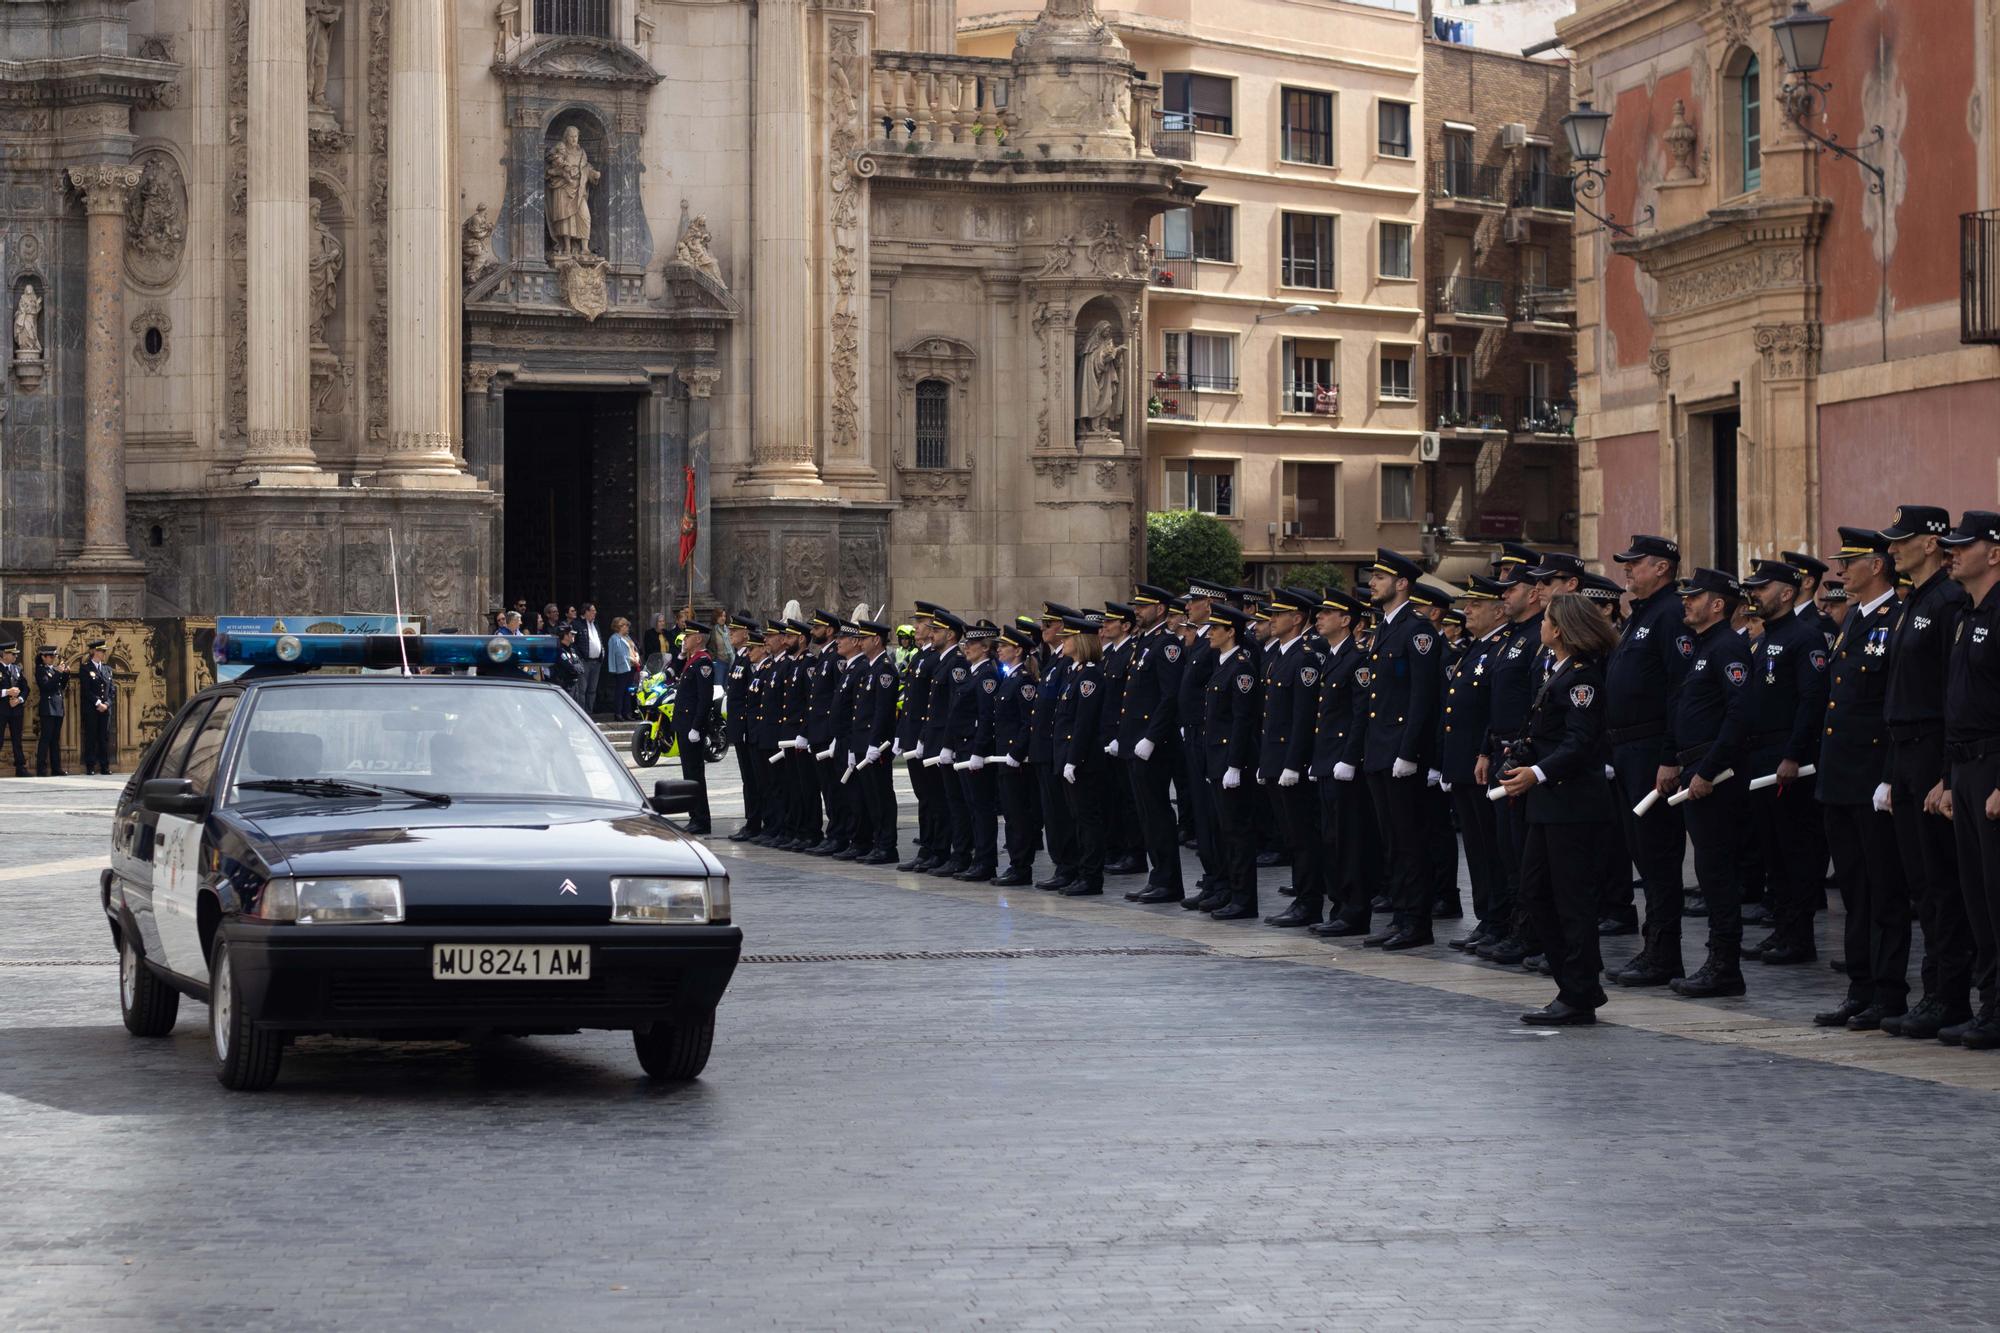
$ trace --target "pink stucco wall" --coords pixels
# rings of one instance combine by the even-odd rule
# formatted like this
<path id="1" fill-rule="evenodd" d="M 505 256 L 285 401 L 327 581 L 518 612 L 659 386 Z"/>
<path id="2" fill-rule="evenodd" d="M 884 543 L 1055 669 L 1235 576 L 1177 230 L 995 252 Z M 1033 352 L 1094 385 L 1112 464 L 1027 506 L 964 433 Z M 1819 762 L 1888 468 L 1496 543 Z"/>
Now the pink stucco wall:
<path id="1" fill-rule="evenodd" d="M 1612 555 L 1623 550 L 1633 533 L 1660 533 L 1659 436 L 1652 432 L 1599 439 L 1596 447 L 1602 483 L 1602 506 L 1598 529 L 1598 550 L 1582 552 L 1586 559 L 1597 558 L 1603 568 L 1610 569 Z"/>
<path id="2" fill-rule="evenodd" d="M 1942 504 L 1956 516 L 1967 508 L 1995 509 L 2000 486 L 2000 381 L 1985 381 L 1893 394 L 1820 408 L 1821 550 L 1836 549 L 1838 525 L 1880 526 L 1889 523 L 1899 502 Z"/>

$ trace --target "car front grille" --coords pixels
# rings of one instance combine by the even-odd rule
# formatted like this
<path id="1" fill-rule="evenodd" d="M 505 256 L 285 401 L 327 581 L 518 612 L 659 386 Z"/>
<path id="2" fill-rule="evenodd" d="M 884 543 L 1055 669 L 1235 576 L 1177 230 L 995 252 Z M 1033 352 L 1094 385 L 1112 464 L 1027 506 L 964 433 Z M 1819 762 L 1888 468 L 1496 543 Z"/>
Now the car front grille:
<path id="1" fill-rule="evenodd" d="M 464 982 L 435 980 L 426 975 L 410 975 L 381 971 L 334 972 L 327 980 L 329 1008 L 343 1014 L 419 1011 L 431 1013 L 473 1013 L 496 1008 L 527 1009 L 554 1014 L 602 1008 L 673 1008 L 680 988 L 674 977 L 640 974 L 595 976 L 585 981 Z"/>

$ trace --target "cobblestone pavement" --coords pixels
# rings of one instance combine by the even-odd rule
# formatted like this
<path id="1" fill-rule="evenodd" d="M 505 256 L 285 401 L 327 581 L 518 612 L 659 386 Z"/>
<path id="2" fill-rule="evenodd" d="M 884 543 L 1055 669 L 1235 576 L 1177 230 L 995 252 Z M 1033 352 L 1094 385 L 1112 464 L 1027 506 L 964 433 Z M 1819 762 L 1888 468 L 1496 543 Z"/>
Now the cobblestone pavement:
<path id="1" fill-rule="evenodd" d="M 2000 1307 L 1990 1148 L 2000 1058 L 1810 1028 L 1805 1017 L 1840 990 L 1825 968 L 1752 970 L 1749 1001 L 1707 1004 L 1615 994 L 1607 1027 L 1537 1034 L 1514 1021 L 1550 984 L 1430 952 L 1391 959 L 1180 912 L 872 873 L 724 843 L 750 955 L 723 1005 L 708 1075 L 677 1092 L 648 1088 L 623 1036 L 594 1034 L 470 1047 L 301 1042 L 270 1094 L 228 1095 L 207 1072 L 201 1005 L 188 1004 L 169 1041 L 136 1042 L 119 1027 L 109 942 L 91 896 L 116 778 L 0 784 L 0 1328 L 1392 1329 L 1458 1327 L 1584 1330 L 1992 1328 Z M 731 827 L 732 794 L 718 781 L 718 827 Z M 944 954 L 866 962 L 829 956 Z"/>

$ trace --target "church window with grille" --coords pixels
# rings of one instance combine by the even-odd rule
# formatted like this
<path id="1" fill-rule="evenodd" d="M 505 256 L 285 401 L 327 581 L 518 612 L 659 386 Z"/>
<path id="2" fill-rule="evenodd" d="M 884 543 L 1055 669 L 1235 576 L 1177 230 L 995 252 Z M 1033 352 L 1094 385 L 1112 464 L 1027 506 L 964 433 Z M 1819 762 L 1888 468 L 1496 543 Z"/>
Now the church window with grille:
<path id="1" fill-rule="evenodd" d="M 915 391 L 916 419 L 916 467 L 926 469 L 944 469 L 949 467 L 949 384 L 942 380 L 928 379 L 917 384 Z"/>

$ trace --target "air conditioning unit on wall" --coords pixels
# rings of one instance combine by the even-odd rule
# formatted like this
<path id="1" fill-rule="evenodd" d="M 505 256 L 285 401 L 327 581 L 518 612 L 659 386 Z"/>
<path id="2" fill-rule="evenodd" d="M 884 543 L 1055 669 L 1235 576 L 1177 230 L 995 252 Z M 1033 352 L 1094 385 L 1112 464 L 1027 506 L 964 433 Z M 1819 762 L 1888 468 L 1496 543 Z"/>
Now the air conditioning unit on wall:
<path id="1" fill-rule="evenodd" d="M 1500 137 L 1500 142 L 1503 149 L 1520 149 L 1526 147 L 1528 142 L 1528 134 L 1527 125 L 1517 122 L 1503 125 Z"/>
<path id="2" fill-rule="evenodd" d="M 1511 244 L 1526 244 L 1531 238 L 1531 225 L 1527 217 L 1511 215 L 1503 218 L 1502 235 L 1504 242 Z"/>
<path id="3" fill-rule="evenodd" d="M 1427 348 L 1430 356 L 1449 356 L 1453 354 L 1453 345 L 1451 333 L 1431 332 L 1427 338 Z"/>
<path id="4" fill-rule="evenodd" d="M 1425 432 L 1420 435 L 1419 462 L 1438 462 L 1441 458 L 1441 435 L 1435 432 Z"/>

